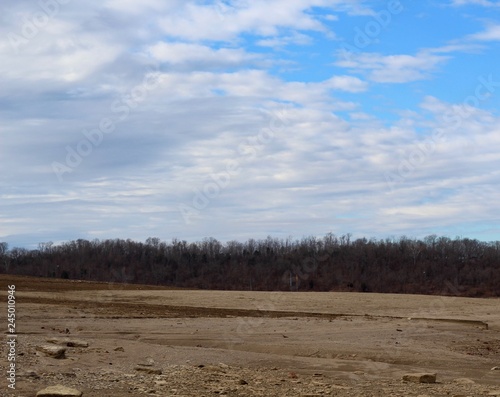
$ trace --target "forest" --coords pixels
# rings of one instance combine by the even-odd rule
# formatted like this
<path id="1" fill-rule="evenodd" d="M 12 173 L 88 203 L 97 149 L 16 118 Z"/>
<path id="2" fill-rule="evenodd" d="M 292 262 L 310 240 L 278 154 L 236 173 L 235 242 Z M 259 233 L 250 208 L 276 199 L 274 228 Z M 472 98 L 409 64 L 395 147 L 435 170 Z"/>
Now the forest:
<path id="1" fill-rule="evenodd" d="M 477 297 L 500 297 L 500 241 L 488 242 L 458 237 L 454 239 L 432 235 L 419 239 L 405 237 L 381 239 L 352 238 L 350 234 L 339 236 L 330 233 L 322 237 L 306 237 L 294 240 L 269 237 L 261 240 L 250 239 L 245 242 L 229 241 L 224 243 L 212 238 L 190 243 L 175 239 L 170 242 L 162 241 L 158 238 L 148 238 L 144 243 L 128 239 L 88 240 L 80 239 L 55 245 L 51 242 L 40 243 L 37 249 L 9 248 L 8 243 L 0 243 L 0 272 L 6 274 L 99 281 L 115 283 L 135 283 L 199 289 L 287 291 L 353 291 L 366 292 L 432 294 Z"/>

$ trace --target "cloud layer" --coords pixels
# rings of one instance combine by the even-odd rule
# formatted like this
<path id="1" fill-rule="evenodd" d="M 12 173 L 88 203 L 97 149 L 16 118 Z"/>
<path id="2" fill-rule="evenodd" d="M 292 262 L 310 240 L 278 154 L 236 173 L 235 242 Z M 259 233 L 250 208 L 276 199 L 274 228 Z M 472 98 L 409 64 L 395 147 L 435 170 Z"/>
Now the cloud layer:
<path id="1" fill-rule="evenodd" d="M 292 0 L 285 4 L 281 1 L 109 1 L 91 5 L 67 1 L 45 0 L 38 3 L 23 2 L 1 7 L 0 50 L 0 241 L 28 247 L 43 241 L 61 241 L 77 238 L 123 238 L 144 239 L 150 236 L 199 240 L 209 235 L 222 240 L 333 233 L 382 238 L 391 235 L 423 236 L 431 233 L 500 239 L 498 208 L 500 133 L 500 75 L 496 75 L 499 34 L 497 24 L 487 20 L 485 9 L 496 5 L 488 1 L 451 1 L 452 19 L 461 27 L 452 38 L 444 27 L 418 39 L 407 39 L 408 29 L 424 29 L 428 18 L 446 18 L 446 11 L 430 2 L 379 7 L 368 1 Z M 357 45 L 356 35 L 367 35 L 363 46 Z"/>

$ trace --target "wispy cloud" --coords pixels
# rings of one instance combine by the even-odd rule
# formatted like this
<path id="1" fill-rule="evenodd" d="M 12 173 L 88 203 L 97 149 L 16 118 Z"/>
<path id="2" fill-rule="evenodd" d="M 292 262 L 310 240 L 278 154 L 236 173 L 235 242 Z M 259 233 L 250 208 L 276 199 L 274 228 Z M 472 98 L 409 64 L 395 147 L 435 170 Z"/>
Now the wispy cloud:
<path id="1" fill-rule="evenodd" d="M 152 46 L 148 49 L 148 53 L 156 60 L 171 65 L 181 65 L 185 67 L 190 64 L 194 64 L 200 69 L 209 69 L 215 67 L 245 66 L 262 57 L 256 54 L 250 54 L 240 48 L 235 49 L 225 48 L 214 49 L 208 46 L 197 44 L 173 42 L 161 42 Z"/>
<path id="2" fill-rule="evenodd" d="M 261 36 L 275 36 L 280 29 L 289 28 L 297 30 L 325 31 L 325 28 L 320 21 L 305 11 L 314 6 L 325 6 L 327 2 L 320 0 L 298 0 L 290 1 L 285 7 L 281 1 L 274 0 L 270 1 L 257 0 L 250 3 L 238 2 L 231 3 L 224 11 L 224 23 L 213 23 L 221 18 L 221 10 L 215 5 L 200 5 L 189 3 L 182 7 L 175 13 L 162 18 L 160 25 L 166 35 L 177 38 L 195 41 L 217 40 L 224 41 L 230 41 L 235 39 L 242 33 L 249 33 Z"/>
<path id="3" fill-rule="evenodd" d="M 489 25 L 484 31 L 470 35 L 467 38 L 470 40 L 485 41 L 500 41 L 500 25 Z"/>
<path id="4" fill-rule="evenodd" d="M 495 1 L 485 0 L 452 0 L 451 4 L 455 6 L 477 5 L 481 6 L 490 7 L 500 7 L 499 3 Z"/>
<path id="5" fill-rule="evenodd" d="M 369 80 L 379 83 L 404 83 L 421 80 L 429 79 L 438 68 L 449 59 L 449 57 L 435 54 L 429 51 L 422 51 L 414 55 L 408 55 L 404 54 L 394 55 L 384 55 L 376 53 L 365 53 L 351 54 L 349 61 L 341 57 L 335 64 L 348 69 L 355 73 L 360 73 L 366 75 Z"/>

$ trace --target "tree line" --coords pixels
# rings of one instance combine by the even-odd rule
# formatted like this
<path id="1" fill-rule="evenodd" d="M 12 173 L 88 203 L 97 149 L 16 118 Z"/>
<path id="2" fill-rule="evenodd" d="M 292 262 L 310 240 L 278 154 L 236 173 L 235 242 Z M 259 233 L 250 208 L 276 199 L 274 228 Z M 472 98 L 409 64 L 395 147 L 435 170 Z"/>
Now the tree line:
<path id="1" fill-rule="evenodd" d="M 170 242 L 162 241 L 158 238 L 149 238 L 144 242 L 120 239 L 91 241 L 80 239 L 55 245 L 51 242 L 40 243 L 37 249 L 9 248 L 6 243 L 0 243 L 0 272 L 8 274 L 126 283 L 137 283 L 191 288 L 232 290 L 353 291 L 367 292 L 433 294 L 484 297 L 500 296 L 500 241 L 485 242 L 467 238 L 451 238 L 432 235 L 419 240 L 407 237 L 380 239 L 352 238 L 350 234 L 339 236 L 330 233 L 321 238 L 308 236 L 299 240 L 271 238 L 258 240 L 250 239 L 245 242 L 231 241 L 223 243 L 213 238 L 191 243 L 175 239 Z"/>

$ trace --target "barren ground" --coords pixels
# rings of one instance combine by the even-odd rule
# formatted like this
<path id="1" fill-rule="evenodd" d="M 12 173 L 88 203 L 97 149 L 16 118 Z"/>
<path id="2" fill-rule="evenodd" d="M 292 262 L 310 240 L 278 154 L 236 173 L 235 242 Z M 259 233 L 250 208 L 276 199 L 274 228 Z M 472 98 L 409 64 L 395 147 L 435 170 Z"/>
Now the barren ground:
<path id="1" fill-rule="evenodd" d="M 500 365 L 500 300 L 408 295 L 341 293 L 295 293 L 174 290 L 151 287 L 43 279 L 0 275 L 2 304 L 0 313 L 7 331 L 7 285 L 16 285 L 17 369 L 16 391 L 10 394 L 6 381 L 7 345 L 2 343 L 0 366 L 3 375 L 0 387 L 0 396 L 33 396 L 43 387 L 59 384 L 76 388 L 84 392 L 83 396 L 325 396 L 500 396 L 500 371 L 491 369 Z M 53 337 L 81 338 L 89 343 L 89 347 L 68 347 L 64 359 L 47 358 L 35 348 Z M 414 372 L 437 372 L 437 384 L 412 384 L 401 381 L 403 374 Z M 162 374 L 150 374 L 136 369 L 141 363 L 143 370 L 159 370 Z"/>

